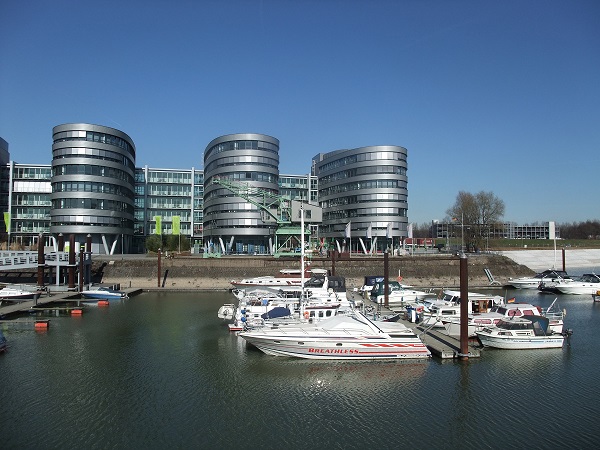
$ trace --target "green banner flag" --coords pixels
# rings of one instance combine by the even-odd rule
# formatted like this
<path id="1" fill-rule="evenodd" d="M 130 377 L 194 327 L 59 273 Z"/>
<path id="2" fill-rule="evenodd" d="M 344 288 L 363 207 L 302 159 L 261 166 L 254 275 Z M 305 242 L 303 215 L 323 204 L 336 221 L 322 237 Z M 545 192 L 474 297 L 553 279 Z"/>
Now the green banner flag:
<path id="1" fill-rule="evenodd" d="M 7 233 L 8 232 L 10 232 L 10 212 L 4 212 L 4 220 Z"/>
<path id="2" fill-rule="evenodd" d="M 180 233 L 180 216 L 173 216 L 172 219 L 172 234 L 175 235 L 179 235 Z"/>
<path id="3" fill-rule="evenodd" d="M 155 234 L 160 235 L 162 234 L 162 227 L 161 220 L 161 216 L 155 216 L 155 220 L 156 224 Z"/>

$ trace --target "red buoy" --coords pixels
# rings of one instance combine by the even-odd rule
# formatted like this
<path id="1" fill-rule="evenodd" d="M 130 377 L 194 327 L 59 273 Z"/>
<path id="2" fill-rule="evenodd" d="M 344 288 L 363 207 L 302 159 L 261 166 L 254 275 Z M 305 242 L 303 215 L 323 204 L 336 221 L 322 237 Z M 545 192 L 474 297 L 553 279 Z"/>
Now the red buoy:
<path id="1" fill-rule="evenodd" d="M 34 325 L 34 329 L 37 330 L 47 330 L 49 326 L 49 321 L 36 321 Z"/>
<path id="2" fill-rule="evenodd" d="M 80 309 L 75 309 L 71 310 L 71 315 L 73 316 L 77 316 L 82 315 L 83 311 Z"/>
<path id="3" fill-rule="evenodd" d="M 99 300 L 97 303 L 98 306 L 104 307 L 109 306 L 109 301 L 107 300 Z"/>

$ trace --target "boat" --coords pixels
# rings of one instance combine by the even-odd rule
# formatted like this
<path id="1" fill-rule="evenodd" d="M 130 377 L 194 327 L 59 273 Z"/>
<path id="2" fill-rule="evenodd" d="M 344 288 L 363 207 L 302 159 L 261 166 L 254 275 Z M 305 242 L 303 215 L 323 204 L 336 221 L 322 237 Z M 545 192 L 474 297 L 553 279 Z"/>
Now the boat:
<path id="1" fill-rule="evenodd" d="M 330 288 L 325 292 L 322 287 L 315 291 L 307 290 L 310 296 L 283 295 L 281 290 L 274 292 L 267 289 L 249 290 L 242 297 L 238 291 L 238 304 L 227 303 L 220 307 L 217 314 L 219 318 L 232 321 L 228 325 L 229 331 L 237 331 L 268 326 L 292 325 L 304 322 L 314 322 L 337 315 L 340 311 L 345 312 L 356 308 L 356 303 L 345 295 L 345 291 L 340 295 L 334 288 Z"/>
<path id="2" fill-rule="evenodd" d="M 239 280 L 233 280 L 229 283 L 233 284 L 234 289 L 240 289 L 256 287 L 285 287 L 294 286 L 301 287 L 303 280 L 308 280 L 313 277 L 325 277 L 329 272 L 325 269 L 313 268 L 315 269 L 305 269 L 303 274 L 301 269 L 283 269 L 279 271 L 279 275 L 275 276 L 263 276 L 247 278 Z"/>
<path id="3" fill-rule="evenodd" d="M 548 318 L 541 316 L 525 316 L 517 318 L 503 319 L 493 326 L 484 327 L 482 330 L 476 332 L 477 336 L 484 347 L 490 347 L 502 349 L 532 349 L 561 348 L 566 337 L 572 334 L 572 330 L 567 330 L 563 333 L 555 333 L 549 330 L 549 322 Z"/>
<path id="4" fill-rule="evenodd" d="M 4 286 L 0 291 L 0 301 L 20 302 L 37 298 L 41 295 L 41 291 L 38 290 L 34 291 L 29 290 L 11 286 Z"/>
<path id="5" fill-rule="evenodd" d="M 127 299 L 128 297 L 127 293 L 107 287 L 96 287 L 81 291 L 80 294 L 84 299 L 96 301 L 99 300 L 106 300 Z"/>
<path id="6" fill-rule="evenodd" d="M 513 302 L 495 306 L 492 307 L 489 312 L 476 313 L 468 315 L 468 337 L 476 337 L 476 333 L 485 327 L 496 325 L 500 320 L 513 318 L 535 316 L 541 316 L 546 317 L 549 321 L 549 327 L 550 331 L 556 334 L 560 334 L 563 330 L 564 319 L 565 311 L 559 309 L 556 305 L 557 300 L 556 298 L 546 310 L 528 303 L 517 303 Z M 460 336 L 460 315 L 458 318 L 444 319 L 442 321 L 447 334 L 451 336 Z"/>
<path id="7" fill-rule="evenodd" d="M 435 328 L 445 328 L 445 322 L 460 319 L 461 309 L 461 295 L 460 291 L 452 290 L 443 290 L 438 300 L 428 302 L 424 302 L 422 308 L 416 305 L 416 311 L 420 316 L 420 323 L 424 326 Z M 496 306 L 501 306 L 505 304 L 504 297 L 497 295 L 489 295 L 473 292 L 468 292 L 468 300 L 467 313 L 470 315 L 488 313 Z"/>
<path id="8" fill-rule="evenodd" d="M 248 343 L 256 347 L 268 355 L 327 360 L 375 360 L 398 359 L 419 359 L 431 357 L 431 352 L 413 331 L 397 322 L 387 322 L 388 326 L 393 328 L 393 335 L 383 330 L 359 311 L 355 311 L 350 315 L 339 315 L 315 324 L 310 324 L 277 328 L 260 329 L 241 332 L 237 334 Z"/>
<path id="9" fill-rule="evenodd" d="M 396 307 L 398 306 L 402 307 L 406 305 L 436 295 L 430 292 L 421 291 L 413 289 L 410 286 L 404 285 L 397 281 L 388 281 L 388 306 Z M 369 297 L 374 303 L 383 304 L 385 301 L 385 282 L 381 281 L 374 284 Z"/>
<path id="10" fill-rule="evenodd" d="M 538 273 L 532 277 L 510 278 L 509 279 L 507 284 L 517 289 L 538 289 L 541 283 L 547 284 L 550 283 L 556 283 L 558 279 L 564 282 L 572 278 L 565 271 L 549 269 Z"/>
<path id="11" fill-rule="evenodd" d="M 7 347 L 8 347 L 7 340 L 3 333 L 1 329 L 0 330 L 0 353 L 6 351 Z"/>
<path id="12" fill-rule="evenodd" d="M 600 288 L 600 276 L 594 273 L 588 273 L 575 278 L 571 281 L 567 283 L 560 283 L 556 285 L 556 289 L 562 294 L 588 295 L 596 293 Z"/>

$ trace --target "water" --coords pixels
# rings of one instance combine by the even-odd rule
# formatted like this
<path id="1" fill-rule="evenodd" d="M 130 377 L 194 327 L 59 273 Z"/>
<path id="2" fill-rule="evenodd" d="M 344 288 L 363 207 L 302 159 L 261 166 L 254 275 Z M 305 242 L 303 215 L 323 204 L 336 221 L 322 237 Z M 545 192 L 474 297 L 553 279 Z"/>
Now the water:
<path id="1" fill-rule="evenodd" d="M 434 359 L 420 362 L 334 362 L 299 360 L 268 356 L 248 347 L 215 316 L 219 306 L 233 298 L 228 293 L 145 293 L 119 304 L 86 310 L 82 317 L 52 317 L 49 331 L 40 333 L 29 327 L 2 326 L 11 346 L 0 358 L 0 436 L 2 449 L 126 449 L 137 448 L 335 449 L 528 448 L 597 448 L 595 427 L 600 413 L 600 359 L 596 327 L 600 316 L 600 304 L 593 304 L 590 296 L 559 296 L 560 307 L 567 309 L 566 326 L 574 330 L 570 345 L 560 349 L 524 351 L 482 350 L 482 356 L 465 362 Z M 526 291 L 509 291 L 506 295 L 547 307 L 555 297 Z"/>

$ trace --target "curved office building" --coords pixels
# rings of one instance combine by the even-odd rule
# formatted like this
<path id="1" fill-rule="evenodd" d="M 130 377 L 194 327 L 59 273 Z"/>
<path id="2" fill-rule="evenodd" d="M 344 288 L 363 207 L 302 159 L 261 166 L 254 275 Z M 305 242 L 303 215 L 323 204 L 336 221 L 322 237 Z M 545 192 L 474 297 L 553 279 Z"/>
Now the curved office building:
<path id="1" fill-rule="evenodd" d="M 399 146 L 371 146 L 347 150 L 340 150 L 318 155 L 313 158 L 313 174 L 318 177 L 320 205 L 323 209 L 323 222 L 320 228 L 320 236 L 328 241 L 329 245 L 351 245 L 353 251 L 361 252 L 365 250 L 369 251 L 372 243 L 379 251 L 391 248 L 397 248 L 402 237 L 406 237 L 408 221 L 407 214 L 408 207 L 407 170 L 407 150 Z M 349 240 L 346 231 L 347 223 L 350 223 Z"/>
<path id="2" fill-rule="evenodd" d="M 133 233 L 134 203 L 135 146 L 132 140 L 127 134 L 109 127 L 81 123 L 60 125 L 53 128 L 51 195 L 52 208 L 50 212 L 51 223 L 50 231 L 56 239 L 61 232 L 66 243 L 73 234 L 77 243 L 84 244 L 89 235 L 92 241 L 92 252 L 99 254 L 127 253 Z"/>
<path id="3" fill-rule="evenodd" d="M 203 228 L 205 245 L 209 246 L 209 252 L 257 253 L 262 254 L 271 253 L 277 224 L 260 205 L 264 203 L 260 199 L 260 194 L 271 193 L 277 195 L 279 191 L 279 140 L 267 135 L 249 133 L 225 135 L 215 139 L 209 143 L 204 152 L 204 207 Z M 254 191 L 243 191 L 250 184 Z M 218 184 L 215 180 L 223 181 Z"/>

